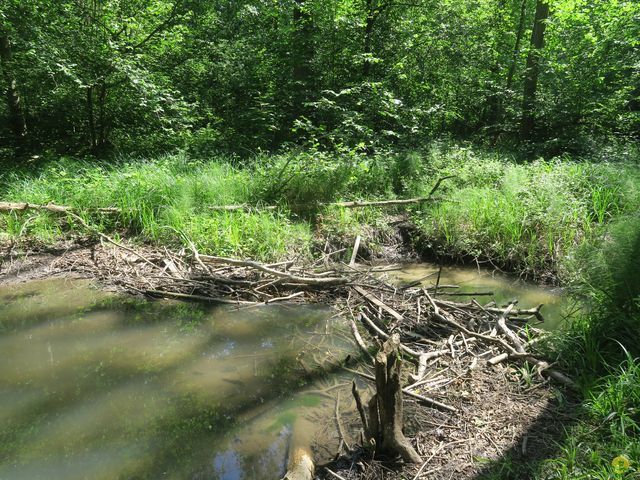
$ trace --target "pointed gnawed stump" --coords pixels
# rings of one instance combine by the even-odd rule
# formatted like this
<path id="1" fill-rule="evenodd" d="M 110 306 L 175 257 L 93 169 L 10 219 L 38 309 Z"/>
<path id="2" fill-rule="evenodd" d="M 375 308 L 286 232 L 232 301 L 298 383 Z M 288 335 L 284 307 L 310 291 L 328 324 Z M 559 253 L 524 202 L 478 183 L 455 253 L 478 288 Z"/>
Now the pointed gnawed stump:
<path id="1" fill-rule="evenodd" d="M 385 342 L 375 358 L 376 393 L 371 399 L 368 406 L 368 419 L 362 407 L 362 403 L 358 392 L 354 385 L 353 391 L 363 423 L 368 441 L 375 446 L 376 451 L 390 456 L 400 456 L 405 462 L 418 463 L 422 461 L 420 457 L 403 433 L 403 404 L 400 374 L 401 373 L 400 340 L 398 335 L 394 334 Z"/>

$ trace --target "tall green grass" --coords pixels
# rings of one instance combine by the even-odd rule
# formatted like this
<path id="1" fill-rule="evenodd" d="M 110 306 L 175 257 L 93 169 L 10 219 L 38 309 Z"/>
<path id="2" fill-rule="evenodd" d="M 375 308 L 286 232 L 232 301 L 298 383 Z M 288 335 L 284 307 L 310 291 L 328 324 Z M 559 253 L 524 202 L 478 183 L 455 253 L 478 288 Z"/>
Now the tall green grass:
<path id="1" fill-rule="evenodd" d="M 207 161 L 194 160 L 183 154 L 147 159 L 122 160 L 105 163 L 66 158 L 46 162 L 36 171 L 13 171 L 0 176 L 0 199 L 4 201 L 23 201 L 39 204 L 54 203 L 78 208 L 90 223 L 103 230 L 142 240 L 176 246 L 190 238 L 202 252 L 269 260 L 274 260 L 293 255 L 308 255 L 313 245 L 313 224 L 324 234 L 335 236 L 339 242 L 353 242 L 354 231 L 375 233 L 375 229 L 362 229 L 380 218 L 379 212 L 339 212 L 323 207 L 322 203 L 343 199 L 366 198 L 386 198 L 394 195 L 385 159 L 351 155 L 335 158 L 321 152 L 293 152 L 282 155 L 259 156 L 237 169 L 229 159 L 218 158 Z M 68 218 L 42 212 L 0 214 L 0 239 L 27 236 L 46 242 L 52 242 L 69 234 L 80 233 L 82 229 Z M 209 206 L 237 204 L 257 206 L 245 211 L 214 211 Z M 101 207 L 118 207 L 122 212 L 118 215 L 101 214 L 91 211 Z M 260 205 L 278 204 L 279 210 L 259 210 Z"/>
<path id="2" fill-rule="evenodd" d="M 574 273 L 569 267 L 578 247 L 600 236 L 612 219 L 640 209 L 640 169 L 628 159 L 617 163 L 578 161 L 563 158 L 522 164 L 509 154 L 456 145 L 436 144 L 427 151 L 371 156 L 353 153 L 336 156 L 316 151 L 257 156 L 237 168 L 229 159 L 217 158 L 201 162 L 181 153 L 149 160 L 123 160 L 103 163 L 73 159 L 53 159 L 34 171 L 9 172 L 0 176 L 0 199 L 78 206 L 98 228 L 149 241 L 178 244 L 188 235 L 203 251 L 276 259 L 289 252 L 308 252 L 313 244 L 313 232 L 338 239 L 337 244 L 348 244 L 359 233 L 374 243 L 384 240 L 381 210 L 347 212 L 321 206 L 325 203 L 342 200 L 389 198 L 426 195 L 440 176 L 456 175 L 442 184 L 436 195 L 443 200 L 412 209 L 411 218 L 420 232 L 420 249 L 455 258 L 473 257 L 537 278 L 569 280 Z M 49 242 L 75 230 L 60 216 L 29 213 L 0 216 L 0 236 L 12 237 L 28 235 Z M 232 204 L 278 204 L 279 211 L 214 212 L 208 206 Z M 123 209 L 119 216 L 90 214 L 90 209 L 111 206 Z"/>
<path id="3" fill-rule="evenodd" d="M 450 175 L 457 176 L 439 193 L 445 200 L 435 204 L 428 204 L 413 213 L 413 218 L 422 235 L 422 243 L 437 254 L 453 257 L 475 257 L 481 260 L 491 260 L 495 265 L 539 278 L 560 276 L 562 280 L 567 280 L 571 274 L 568 262 L 580 245 L 595 238 L 604 231 L 611 219 L 640 210 L 640 167 L 631 163 L 594 163 L 564 159 L 540 160 L 530 163 L 518 163 L 508 156 L 461 148 L 452 149 L 433 148 L 425 158 L 423 176 L 429 178 Z M 413 192 L 418 195 L 428 192 L 429 182 L 424 182 Z"/>
<path id="4" fill-rule="evenodd" d="M 169 156 L 150 161 L 117 162 L 109 166 L 70 159 L 64 159 L 47 164 L 37 175 L 11 173 L 3 176 L 0 188 L 0 198 L 6 201 L 22 201 L 41 204 L 52 202 L 82 209 L 93 224 L 106 231 L 119 232 L 135 238 L 178 246 L 188 237 L 204 252 L 240 256 L 248 256 L 264 260 L 280 258 L 307 249 L 311 233 L 308 224 L 294 224 L 286 215 L 279 212 L 215 212 L 207 207 L 214 205 L 243 204 L 252 201 L 255 189 L 251 172 L 234 168 L 229 163 L 193 161 L 183 156 Z M 69 228 L 68 220 L 56 215 L 26 212 L 9 214 L 0 216 L 0 231 L 9 237 L 31 235 L 39 240 L 52 241 L 62 236 Z M 116 207 L 121 209 L 121 215 L 89 214 L 90 210 L 101 207 Z"/>

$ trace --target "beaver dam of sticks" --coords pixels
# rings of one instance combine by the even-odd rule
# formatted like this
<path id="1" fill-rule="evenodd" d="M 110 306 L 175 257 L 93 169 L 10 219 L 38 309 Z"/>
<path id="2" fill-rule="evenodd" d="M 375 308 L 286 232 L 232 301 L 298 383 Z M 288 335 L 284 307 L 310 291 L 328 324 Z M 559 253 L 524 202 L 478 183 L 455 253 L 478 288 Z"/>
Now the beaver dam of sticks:
<path id="1" fill-rule="evenodd" d="M 337 429 L 342 442 L 333 464 L 314 467 L 310 451 L 292 452 L 286 477 L 291 480 L 314 478 L 473 478 L 482 468 L 481 460 L 497 460 L 509 449 L 531 458 L 545 449 L 545 428 L 552 428 L 554 412 L 550 412 L 550 382 L 571 388 L 573 382 L 543 359 L 536 348 L 544 332 L 531 326 L 532 321 L 543 321 L 541 306 L 521 308 L 515 300 L 506 305 L 484 304 L 477 301 L 459 302 L 444 299 L 454 286 L 437 284 L 426 289 L 417 281 L 399 287 L 388 279 L 389 266 L 367 266 L 332 261 L 331 253 L 312 264 L 300 265 L 293 261 L 269 264 L 199 254 L 194 247 L 177 252 L 135 247 L 106 238 L 107 243 L 67 252 L 50 262 L 49 273 L 74 272 L 92 276 L 128 292 L 154 297 L 224 303 L 247 309 L 277 302 L 323 302 L 331 305 L 349 321 L 354 342 L 358 345 L 361 357 L 342 359 L 330 368 L 346 370 L 374 387 L 370 392 L 359 391 L 354 380 L 352 391 L 353 416 L 360 426 L 359 438 L 347 438 L 336 403 Z M 502 380 L 518 378 L 514 372 L 528 372 L 528 382 L 515 387 Z M 543 432 L 532 433 L 531 425 L 547 417 Z"/>

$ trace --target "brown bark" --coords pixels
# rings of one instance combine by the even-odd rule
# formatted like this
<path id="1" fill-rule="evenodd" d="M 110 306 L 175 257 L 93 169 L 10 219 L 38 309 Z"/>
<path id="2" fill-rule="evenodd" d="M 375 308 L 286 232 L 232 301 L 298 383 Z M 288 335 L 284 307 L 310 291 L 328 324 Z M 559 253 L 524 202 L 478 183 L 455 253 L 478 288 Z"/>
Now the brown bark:
<path id="1" fill-rule="evenodd" d="M 27 128 L 20 95 L 17 86 L 17 82 L 13 74 L 11 66 L 12 53 L 10 39 L 5 33 L 0 36 L 0 65 L 2 69 L 6 100 L 10 118 L 9 121 L 17 143 L 19 145 L 23 143 L 27 134 Z"/>
<path id="2" fill-rule="evenodd" d="M 104 146 L 107 142 L 107 135 L 106 120 L 105 107 L 107 95 L 107 88 L 106 84 L 103 79 L 99 84 L 98 95 L 98 127 L 97 138 L 98 146 Z"/>
<path id="3" fill-rule="evenodd" d="M 536 95 L 538 86 L 539 66 L 542 48 L 544 47 L 544 35 L 546 27 L 546 22 L 550 13 L 548 0 L 537 0 L 533 27 L 531 39 L 531 47 L 528 55 L 525 76 L 523 94 L 521 129 L 521 135 L 522 139 L 527 140 L 531 138 L 535 129 L 535 117 Z"/>
<path id="4" fill-rule="evenodd" d="M 403 430 L 403 404 L 400 372 L 401 374 L 400 343 L 399 335 L 395 334 L 385 342 L 382 349 L 376 356 L 375 360 L 376 394 L 370 405 L 370 411 L 377 410 L 377 414 L 379 423 L 376 434 L 376 445 L 379 445 L 379 451 L 393 456 L 398 455 L 406 462 L 415 463 L 421 462 L 421 458 L 404 435 Z M 373 429 L 375 422 L 370 422 L 370 429 Z"/>

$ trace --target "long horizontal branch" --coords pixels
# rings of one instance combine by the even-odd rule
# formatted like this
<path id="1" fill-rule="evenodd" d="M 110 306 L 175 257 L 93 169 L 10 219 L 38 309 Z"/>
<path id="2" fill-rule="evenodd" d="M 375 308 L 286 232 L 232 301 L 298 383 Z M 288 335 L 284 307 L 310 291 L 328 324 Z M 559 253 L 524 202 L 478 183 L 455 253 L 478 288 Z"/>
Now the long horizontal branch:
<path id="1" fill-rule="evenodd" d="M 0 202 L 0 211 L 14 211 L 37 210 L 41 210 L 59 213 L 77 212 L 79 209 L 69 206 L 58 205 L 51 203 L 44 205 L 25 202 Z M 117 213 L 121 212 L 121 209 L 114 207 L 105 207 L 101 208 L 94 208 L 90 210 L 106 213 Z"/>
<path id="2" fill-rule="evenodd" d="M 456 177 L 453 175 L 439 178 L 432 188 L 428 195 L 424 197 L 418 197 L 406 199 L 398 199 L 367 201 L 359 201 L 323 202 L 303 204 L 297 204 L 291 205 L 300 207 L 305 206 L 334 206 L 346 208 L 357 208 L 373 206 L 383 207 L 388 206 L 394 206 L 410 204 L 417 204 L 437 200 L 432 196 L 438 189 L 444 180 Z M 259 210 L 274 210 L 279 207 L 275 205 L 257 206 L 252 206 L 244 204 L 238 205 L 231 205 L 211 206 L 207 207 L 212 210 L 221 210 L 225 211 L 258 209 Z"/>
<path id="3" fill-rule="evenodd" d="M 202 261 L 240 266 L 252 268 L 261 271 L 288 281 L 313 286 L 335 286 L 347 284 L 349 279 L 342 277 L 305 277 L 294 275 L 274 269 L 254 261 L 246 260 L 240 260 L 223 257 L 204 255 L 198 255 Z"/>
<path id="4" fill-rule="evenodd" d="M 435 200 L 434 198 L 428 197 L 415 197 L 417 198 L 403 199 L 380 200 L 372 201 L 359 201 L 323 202 L 299 204 L 291 204 L 290 207 L 312 207 L 323 206 L 349 208 L 378 207 L 394 206 L 410 204 L 417 204 Z M 257 210 L 275 210 L 279 208 L 277 205 L 258 205 L 238 204 L 236 205 L 226 205 L 208 206 L 207 208 L 211 210 L 218 211 Z"/>

